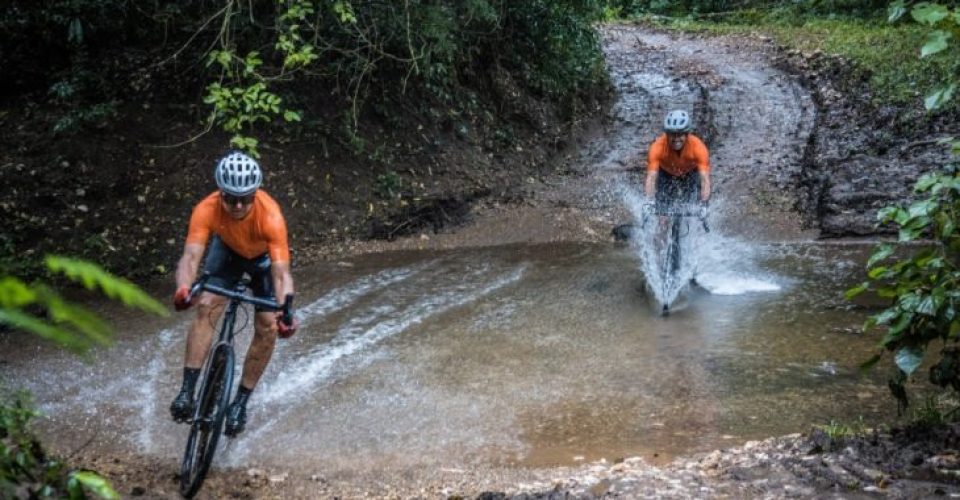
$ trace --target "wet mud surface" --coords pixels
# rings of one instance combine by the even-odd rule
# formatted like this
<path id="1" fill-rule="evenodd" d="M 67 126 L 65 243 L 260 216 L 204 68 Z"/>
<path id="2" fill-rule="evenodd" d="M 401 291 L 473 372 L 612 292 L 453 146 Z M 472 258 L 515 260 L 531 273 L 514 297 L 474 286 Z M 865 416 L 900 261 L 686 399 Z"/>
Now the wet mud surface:
<path id="1" fill-rule="evenodd" d="M 815 84 L 802 67 L 808 59 L 781 53 L 762 39 L 678 37 L 631 26 L 606 27 L 604 44 L 618 98 L 601 124 L 579 149 L 557 160 L 556 172 L 527 180 L 525 199 L 515 204 L 480 200 L 466 219 L 457 202 L 449 205 L 450 217 L 467 224 L 455 230 L 427 231 L 389 241 L 365 241 L 350 245 L 351 254 L 417 249 L 445 249 L 523 243 L 611 241 L 610 228 L 631 218 L 623 200 L 624 188 L 642 183 L 646 147 L 658 133 L 662 116 L 669 108 L 684 107 L 694 110 L 697 130 L 711 149 L 716 191 L 712 219 L 726 234 L 750 241 L 797 243 L 825 235 L 853 234 L 873 223 L 871 207 L 907 194 L 894 185 L 917 173 L 935 153 L 925 146 L 902 145 L 879 152 L 868 133 L 826 134 L 832 123 L 842 129 L 845 115 L 822 112 L 830 97 L 842 103 L 844 97 L 818 78 Z M 603 461 L 557 467 L 421 467 L 384 473 L 373 466 L 335 475 L 282 463 L 261 467 L 215 468 L 198 498 L 449 498 L 586 498 L 612 496 L 627 498 L 883 497 L 904 498 L 960 495 L 959 428 L 953 427 L 925 433 L 878 434 L 837 443 L 817 433 L 775 438 L 681 458 L 615 457 Z M 107 457 L 85 451 L 83 443 L 71 443 L 58 450 L 84 466 L 103 472 L 125 497 L 176 498 L 176 465 L 162 458 L 122 453 Z M 906 174 L 892 161 L 911 158 L 917 168 Z M 423 227 L 431 227 L 433 215 L 423 215 Z M 795 210 L 799 205 L 812 215 L 805 219 Z M 851 145 L 869 153 L 848 155 Z"/>

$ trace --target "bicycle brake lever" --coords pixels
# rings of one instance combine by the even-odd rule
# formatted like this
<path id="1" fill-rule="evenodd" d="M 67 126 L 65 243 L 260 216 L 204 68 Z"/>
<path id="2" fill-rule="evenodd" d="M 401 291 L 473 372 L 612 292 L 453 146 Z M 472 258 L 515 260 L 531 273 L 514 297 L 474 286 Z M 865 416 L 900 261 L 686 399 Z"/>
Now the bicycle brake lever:
<path id="1" fill-rule="evenodd" d="M 204 272 L 201 277 L 191 286 L 188 297 L 188 302 L 192 301 L 195 296 L 201 291 L 204 285 L 210 277 L 210 272 Z"/>

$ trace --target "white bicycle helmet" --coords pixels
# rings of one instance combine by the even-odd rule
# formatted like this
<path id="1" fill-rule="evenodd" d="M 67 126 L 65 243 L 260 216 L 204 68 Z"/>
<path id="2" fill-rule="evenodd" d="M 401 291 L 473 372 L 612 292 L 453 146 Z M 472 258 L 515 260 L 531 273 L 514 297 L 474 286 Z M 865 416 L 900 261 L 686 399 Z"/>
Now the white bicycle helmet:
<path id="1" fill-rule="evenodd" d="M 261 185 L 263 176 L 259 165 L 256 160 L 239 151 L 234 151 L 229 153 L 220 160 L 215 171 L 216 182 L 221 191 L 227 194 L 235 196 L 246 196 L 255 192 Z"/>
<path id="2" fill-rule="evenodd" d="M 668 133 L 687 133 L 691 131 L 692 127 L 692 123 L 688 112 L 684 110 L 674 110 L 668 113 L 664 121 L 664 131 Z"/>

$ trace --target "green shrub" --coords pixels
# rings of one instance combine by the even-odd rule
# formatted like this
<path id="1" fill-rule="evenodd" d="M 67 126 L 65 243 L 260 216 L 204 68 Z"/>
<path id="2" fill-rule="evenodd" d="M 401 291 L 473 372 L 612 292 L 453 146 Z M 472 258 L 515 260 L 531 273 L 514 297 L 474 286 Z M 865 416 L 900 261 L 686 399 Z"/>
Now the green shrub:
<path id="1" fill-rule="evenodd" d="M 888 207 L 880 211 L 878 217 L 882 223 L 890 223 L 899 228 L 899 241 L 906 242 L 929 238 L 929 244 L 911 252 L 907 258 L 895 259 L 893 245 L 886 244 L 879 245 L 867 262 L 868 280 L 846 292 L 850 299 L 867 290 L 890 301 L 889 306 L 865 321 L 864 330 L 880 328 L 886 331 L 880 342 L 881 351 L 864 364 L 864 368 L 873 367 L 881 358 L 884 351 L 892 353 L 897 375 L 890 381 L 890 388 L 902 409 L 910 404 L 904 383 L 924 362 L 928 349 L 939 347 L 940 359 L 930 368 L 928 380 L 939 387 L 960 391 L 960 370 L 958 366 L 958 348 L 960 344 L 960 253 L 960 170 L 951 164 L 938 172 L 925 175 L 918 180 L 914 191 L 922 198 L 907 207 Z M 954 142 L 953 148 L 960 152 L 960 142 Z"/>
<path id="2" fill-rule="evenodd" d="M 59 498 L 84 499 L 90 493 L 99 498 L 118 499 L 118 495 L 104 479 L 92 472 L 72 470 L 63 462 L 47 455 L 40 443 L 28 428 L 28 423 L 39 414 L 33 409 L 28 394 L 18 393 L 0 398 L 0 498 Z"/>

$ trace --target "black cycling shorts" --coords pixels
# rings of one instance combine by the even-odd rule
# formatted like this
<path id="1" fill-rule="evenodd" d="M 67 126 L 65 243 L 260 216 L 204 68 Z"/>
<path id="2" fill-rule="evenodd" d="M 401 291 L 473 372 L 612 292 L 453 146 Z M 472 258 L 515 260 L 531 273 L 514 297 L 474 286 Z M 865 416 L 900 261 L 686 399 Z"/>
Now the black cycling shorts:
<path id="1" fill-rule="evenodd" d="M 271 300 L 276 300 L 271 270 L 271 261 L 267 253 L 252 259 L 247 259 L 239 255 L 222 242 L 219 236 L 214 235 L 211 239 L 204 262 L 203 269 L 211 275 L 208 282 L 213 285 L 228 289 L 235 287 L 245 273 L 250 276 L 250 288 L 255 297 Z M 254 310 L 261 312 L 261 308 L 257 306 Z"/>
<path id="2" fill-rule="evenodd" d="M 698 172 L 694 170 L 682 176 L 675 176 L 660 170 L 657 176 L 657 181 L 655 201 L 658 209 L 666 209 L 679 204 L 693 204 L 699 202 L 700 192 L 700 177 Z"/>

